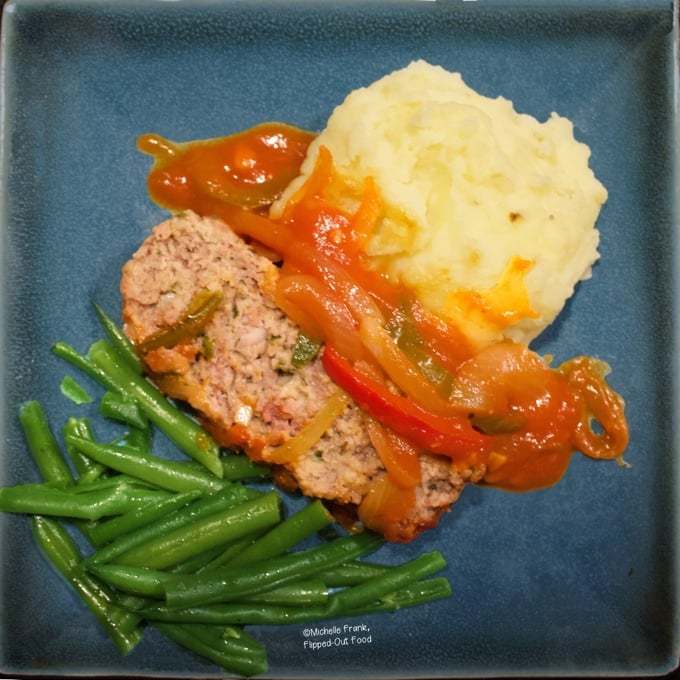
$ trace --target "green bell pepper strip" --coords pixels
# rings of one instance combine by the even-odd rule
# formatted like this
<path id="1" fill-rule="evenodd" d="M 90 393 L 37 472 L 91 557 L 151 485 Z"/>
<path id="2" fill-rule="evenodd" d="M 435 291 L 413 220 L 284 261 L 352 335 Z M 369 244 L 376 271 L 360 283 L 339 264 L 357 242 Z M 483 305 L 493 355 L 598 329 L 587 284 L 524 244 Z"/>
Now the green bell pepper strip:
<path id="1" fill-rule="evenodd" d="M 223 291 L 201 289 L 193 297 L 186 308 L 175 323 L 166 328 L 162 328 L 147 337 L 136 345 L 138 351 L 143 355 L 150 351 L 163 347 L 171 348 L 183 341 L 198 337 L 203 331 L 211 316 L 219 307 L 223 299 Z"/>

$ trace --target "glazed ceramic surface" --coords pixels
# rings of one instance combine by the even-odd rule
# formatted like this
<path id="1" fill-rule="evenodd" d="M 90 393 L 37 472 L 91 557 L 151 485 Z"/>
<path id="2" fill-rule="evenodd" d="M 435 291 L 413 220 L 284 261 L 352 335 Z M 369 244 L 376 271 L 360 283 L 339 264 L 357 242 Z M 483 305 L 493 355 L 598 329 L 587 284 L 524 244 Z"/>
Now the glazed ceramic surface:
<path id="1" fill-rule="evenodd" d="M 439 526 L 410 545 L 385 546 L 375 558 L 397 563 L 429 549 L 443 551 L 454 593 L 449 599 L 411 610 L 316 626 L 254 627 L 250 631 L 268 645 L 272 678 L 409 678 L 666 673 L 678 660 L 677 547 L 678 543 L 677 336 L 675 99 L 673 7 L 667 0 L 564 2 L 469 0 L 354 2 L 299 2 L 14 0 L 6 3 L 2 27 L 1 343 L 0 484 L 38 480 L 16 418 L 21 402 L 40 398 L 57 433 L 69 415 L 88 413 L 62 397 L 58 385 L 69 368 L 49 351 L 61 339 L 84 351 L 100 334 L 91 301 L 119 317 L 119 270 L 165 212 L 151 203 L 144 184 L 150 160 L 134 148 L 138 134 L 154 131 L 176 141 L 221 136 L 267 120 L 280 120 L 317 131 L 348 92 L 421 58 L 461 73 L 467 83 L 485 95 L 511 98 L 517 110 L 544 120 L 554 111 L 573 120 L 576 136 L 592 148 L 591 166 L 610 194 L 599 221 L 601 259 L 553 326 L 533 344 L 536 350 L 562 360 L 581 353 L 599 357 L 612 365 L 611 384 L 626 398 L 631 437 L 625 466 L 575 458 L 564 480 L 554 488 L 525 495 L 469 487 Z M 219 677 L 221 672 L 150 631 L 131 654 L 123 659 L 34 546 L 26 517 L 0 516 L 0 673 L 46 676 Z M 364 626 L 360 641 L 347 642 L 346 623 Z"/>

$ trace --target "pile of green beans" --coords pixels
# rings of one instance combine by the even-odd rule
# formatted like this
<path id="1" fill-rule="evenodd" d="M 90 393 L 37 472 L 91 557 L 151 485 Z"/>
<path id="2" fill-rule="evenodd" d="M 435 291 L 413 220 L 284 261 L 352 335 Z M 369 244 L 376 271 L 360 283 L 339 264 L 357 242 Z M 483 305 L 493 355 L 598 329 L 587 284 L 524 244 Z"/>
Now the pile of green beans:
<path id="1" fill-rule="evenodd" d="M 0 511 L 30 515 L 33 535 L 42 552 L 83 601 L 123 655 L 132 652 L 148 626 L 228 672 L 246 678 L 269 670 L 265 646 L 244 625 L 282 625 L 393 611 L 449 596 L 451 591 L 447 578 L 433 575 L 446 567 L 440 552 L 427 553 L 395 567 L 359 559 L 379 549 L 384 539 L 368 531 L 349 535 L 338 528 L 321 501 L 312 501 L 295 513 L 287 515 L 279 492 L 265 490 L 270 470 L 239 453 L 222 450 L 194 420 L 160 393 L 145 377 L 132 343 L 100 307 L 95 306 L 107 339 L 95 342 L 86 354 L 58 341 L 53 352 L 100 385 L 99 415 L 124 427 L 122 434 L 113 441 L 99 441 L 89 417 L 70 417 L 61 432 L 63 443 L 59 443 L 38 400 L 23 403 L 18 417 L 42 481 L 0 488 Z M 189 459 L 171 460 L 153 453 L 153 429 L 162 431 Z M 77 403 L 87 403 L 88 392 L 70 377 L 64 395 L 77 394 Z"/>

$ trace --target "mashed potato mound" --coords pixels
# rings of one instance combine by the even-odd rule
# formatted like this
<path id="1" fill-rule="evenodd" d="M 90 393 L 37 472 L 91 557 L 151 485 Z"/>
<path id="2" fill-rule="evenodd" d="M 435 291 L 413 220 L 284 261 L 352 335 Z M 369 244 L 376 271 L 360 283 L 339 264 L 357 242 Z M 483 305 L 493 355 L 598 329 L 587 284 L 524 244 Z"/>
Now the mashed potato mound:
<path id="1" fill-rule="evenodd" d="M 300 176 L 283 195 L 280 205 L 312 171 L 320 144 L 330 149 L 337 171 L 359 189 L 364 178 L 372 175 L 385 203 L 385 215 L 366 247 L 371 265 L 413 288 L 422 302 L 436 312 L 455 321 L 482 345 L 505 336 L 527 344 L 555 319 L 579 280 L 587 278 L 598 257 L 599 234 L 594 225 L 608 193 L 589 168 L 590 149 L 574 139 L 572 122 L 554 113 L 545 123 L 515 111 L 512 102 L 500 97 L 493 99 L 478 94 L 464 83 L 461 75 L 418 60 L 364 88 L 353 91 L 333 112 L 325 128 L 311 145 Z"/>

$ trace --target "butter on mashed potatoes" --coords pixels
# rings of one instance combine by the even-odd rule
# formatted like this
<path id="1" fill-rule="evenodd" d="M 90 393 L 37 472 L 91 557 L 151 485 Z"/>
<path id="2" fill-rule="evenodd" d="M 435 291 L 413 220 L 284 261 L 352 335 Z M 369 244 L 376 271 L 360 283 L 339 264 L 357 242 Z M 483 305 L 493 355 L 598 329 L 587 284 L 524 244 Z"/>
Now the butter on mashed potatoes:
<path id="1" fill-rule="evenodd" d="M 334 110 L 325 128 L 310 147 L 299 178 L 286 191 L 279 206 L 312 171 L 320 144 L 330 149 L 337 172 L 359 189 L 364 177 L 372 176 L 385 203 L 385 215 L 366 248 L 370 264 L 411 287 L 426 307 L 456 322 L 482 345 L 505 336 L 527 344 L 555 319 L 579 280 L 589 277 L 598 253 L 599 234 L 594 225 L 608 194 L 589 167 L 590 148 L 574 139 L 572 122 L 554 113 L 545 123 L 515 111 L 508 99 L 483 97 L 465 84 L 461 76 L 420 60 L 369 85 L 354 91 Z"/>

